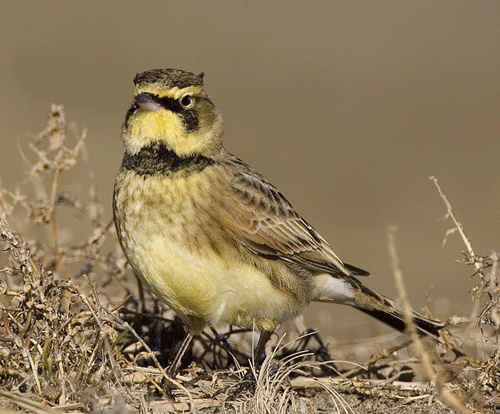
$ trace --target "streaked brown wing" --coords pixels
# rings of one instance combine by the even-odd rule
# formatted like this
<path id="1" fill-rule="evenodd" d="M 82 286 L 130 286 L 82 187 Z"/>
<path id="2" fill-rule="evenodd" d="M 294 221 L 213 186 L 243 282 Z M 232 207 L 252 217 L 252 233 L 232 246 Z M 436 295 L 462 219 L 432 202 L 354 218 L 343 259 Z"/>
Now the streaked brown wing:
<path id="1" fill-rule="evenodd" d="M 272 259 L 279 259 L 299 266 L 314 272 L 323 272 L 333 274 L 343 273 L 347 275 L 368 276 L 368 272 L 350 265 L 344 264 L 327 243 L 295 210 L 285 197 L 269 182 L 257 172 L 237 158 L 232 155 L 224 161 L 230 163 L 230 169 L 233 173 L 230 200 L 237 227 L 236 231 L 237 235 L 248 249 L 257 254 Z"/>

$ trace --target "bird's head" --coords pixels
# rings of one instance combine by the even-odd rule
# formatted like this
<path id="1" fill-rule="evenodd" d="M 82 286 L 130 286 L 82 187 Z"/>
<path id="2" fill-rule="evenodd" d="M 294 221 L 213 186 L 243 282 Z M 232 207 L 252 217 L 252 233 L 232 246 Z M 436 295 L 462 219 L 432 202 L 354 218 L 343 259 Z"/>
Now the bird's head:
<path id="1" fill-rule="evenodd" d="M 149 145 L 164 145 L 181 157 L 196 155 L 202 155 L 211 156 L 220 151 L 223 126 L 222 118 L 211 100 L 203 89 L 203 73 L 197 75 L 185 71 L 173 69 L 154 69 L 137 74 L 134 79 L 134 100 L 127 113 L 122 132 L 125 148 L 129 154 L 135 154 Z"/>

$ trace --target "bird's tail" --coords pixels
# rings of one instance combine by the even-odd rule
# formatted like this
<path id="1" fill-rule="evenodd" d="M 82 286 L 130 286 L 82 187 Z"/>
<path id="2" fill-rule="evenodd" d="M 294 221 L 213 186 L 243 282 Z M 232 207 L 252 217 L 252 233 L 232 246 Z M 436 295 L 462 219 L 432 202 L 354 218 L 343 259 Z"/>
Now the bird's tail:
<path id="1" fill-rule="evenodd" d="M 407 325 L 404 311 L 397 309 L 393 301 L 371 290 L 363 285 L 359 284 L 355 295 L 356 299 L 351 305 L 357 309 L 385 323 L 393 328 L 402 332 L 407 331 Z M 412 311 L 411 316 L 413 322 L 417 330 L 420 334 L 429 335 L 439 340 L 439 331 L 446 325 L 442 322 L 430 319 Z"/>

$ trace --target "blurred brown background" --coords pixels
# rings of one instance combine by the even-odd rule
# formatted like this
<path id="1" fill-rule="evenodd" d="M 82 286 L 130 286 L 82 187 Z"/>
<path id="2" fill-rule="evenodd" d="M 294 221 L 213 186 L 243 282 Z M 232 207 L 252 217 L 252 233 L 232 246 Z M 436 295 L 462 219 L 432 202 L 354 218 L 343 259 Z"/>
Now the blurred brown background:
<path id="1" fill-rule="evenodd" d="M 229 150 L 244 159 L 276 184 L 310 223 L 316 227 L 345 261 L 366 269 L 375 275 L 365 283 L 388 296 L 397 297 L 387 251 L 386 228 L 390 223 L 398 227 L 397 246 L 406 283 L 414 308 L 423 306 L 425 293 L 433 286 L 431 307 L 438 318 L 469 312 L 470 269 L 456 262 L 465 246 L 455 234 L 443 250 L 442 239 L 451 223 L 438 222 L 446 210 L 428 176 L 436 175 L 479 255 L 499 248 L 500 58 L 500 3 L 496 1 L 308 1 L 279 2 L 226 0 L 214 2 L 203 1 L 89 2 L 58 1 L 42 2 L 10 2 L 0 18 L 0 119 L 1 125 L 0 178 L 11 189 L 23 180 L 26 166 L 21 163 L 18 146 L 25 146 L 30 136 L 43 130 L 51 102 L 65 105 L 67 118 L 88 129 L 87 149 L 98 178 L 102 202 L 110 207 L 112 186 L 121 158 L 120 126 L 131 99 L 134 73 L 152 68 L 171 67 L 205 73 L 206 88 L 223 114 L 226 124 L 225 143 Z M 381 331 L 383 326 L 361 314 L 341 306 L 312 305 L 306 314 L 306 323 L 338 337 L 365 337 Z M 68 186 L 68 193 L 78 193 L 78 186 Z"/>

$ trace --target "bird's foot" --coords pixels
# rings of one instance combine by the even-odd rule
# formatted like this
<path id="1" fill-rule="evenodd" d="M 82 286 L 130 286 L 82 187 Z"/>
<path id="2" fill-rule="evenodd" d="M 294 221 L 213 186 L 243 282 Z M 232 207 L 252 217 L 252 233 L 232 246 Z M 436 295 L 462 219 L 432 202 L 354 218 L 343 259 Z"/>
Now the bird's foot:
<path id="1" fill-rule="evenodd" d="M 248 392 L 253 394 L 256 390 L 257 382 L 254 371 L 249 368 L 243 378 L 237 384 L 225 387 L 220 389 L 213 394 L 211 398 L 214 398 L 221 394 L 227 394 L 227 400 L 233 400 L 244 392 Z"/>

